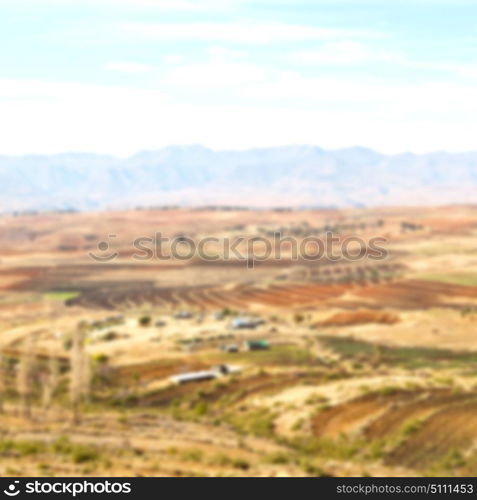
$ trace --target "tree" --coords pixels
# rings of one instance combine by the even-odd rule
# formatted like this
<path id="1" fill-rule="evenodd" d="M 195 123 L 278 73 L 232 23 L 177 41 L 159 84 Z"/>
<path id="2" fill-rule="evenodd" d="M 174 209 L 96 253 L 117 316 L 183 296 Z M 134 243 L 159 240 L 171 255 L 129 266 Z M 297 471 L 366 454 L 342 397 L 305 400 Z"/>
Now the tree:
<path id="1" fill-rule="evenodd" d="M 0 413 L 4 413 L 4 400 L 6 395 L 7 389 L 7 382 L 8 372 L 7 361 L 6 357 L 2 354 L 0 354 Z"/>
<path id="2" fill-rule="evenodd" d="M 70 378 L 70 395 L 72 407 L 74 423 L 79 423 L 81 419 L 81 406 L 89 396 L 90 392 L 91 379 L 90 360 L 88 355 L 85 350 L 85 331 L 81 328 L 77 328 L 73 334 L 72 344 Z"/>
<path id="3" fill-rule="evenodd" d="M 34 355 L 33 351 L 34 347 L 34 338 L 30 335 L 24 340 L 18 364 L 16 381 L 18 394 L 20 397 L 22 413 L 25 418 L 31 418 L 31 407 L 33 392 L 34 368 Z"/>
<path id="4" fill-rule="evenodd" d="M 151 317 L 149 316 L 143 316 L 139 318 L 138 322 L 140 326 L 145 327 L 149 326 L 151 323 Z"/>
<path id="5" fill-rule="evenodd" d="M 295 313 L 294 317 L 294 321 L 297 323 L 299 323 L 303 322 L 305 318 L 303 314 L 299 313 Z"/>
<path id="6" fill-rule="evenodd" d="M 58 387 L 60 379 L 60 371 L 59 360 L 55 355 L 51 353 L 48 360 L 48 370 L 43 378 L 42 383 L 42 405 L 44 409 L 49 409 L 50 407 Z"/>

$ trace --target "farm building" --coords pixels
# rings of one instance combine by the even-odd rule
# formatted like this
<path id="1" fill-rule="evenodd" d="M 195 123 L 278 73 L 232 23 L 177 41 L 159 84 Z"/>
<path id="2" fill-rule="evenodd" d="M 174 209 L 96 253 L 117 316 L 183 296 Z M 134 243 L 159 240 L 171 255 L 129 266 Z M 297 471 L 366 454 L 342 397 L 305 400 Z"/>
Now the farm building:
<path id="1" fill-rule="evenodd" d="M 181 384 L 211 380 L 231 373 L 235 373 L 239 370 L 228 365 L 219 365 L 208 370 L 205 370 L 180 374 L 171 376 L 170 379 L 173 382 L 177 384 Z"/>
<path id="2" fill-rule="evenodd" d="M 173 382 L 177 384 L 182 384 L 210 380 L 218 377 L 218 372 L 211 370 L 204 370 L 202 371 L 190 372 L 171 376 L 170 379 Z"/>
<path id="3" fill-rule="evenodd" d="M 191 312 L 187 311 L 180 311 L 174 314 L 174 316 L 175 319 L 189 319 L 193 317 L 193 315 Z"/>
<path id="4" fill-rule="evenodd" d="M 253 318 L 239 317 L 234 319 L 231 323 L 231 327 L 234 329 L 255 329 L 256 327 L 261 325 L 265 323 L 266 322 L 262 319 L 258 318 Z"/>
<path id="5" fill-rule="evenodd" d="M 266 340 L 249 340 L 244 342 L 243 346 L 245 350 L 251 351 L 260 350 L 266 350 L 270 348 L 269 342 Z"/>
<path id="6" fill-rule="evenodd" d="M 229 344 L 221 347 L 222 350 L 229 353 L 235 353 L 239 351 L 239 349 L 238 345 L 234 344 Z"/>

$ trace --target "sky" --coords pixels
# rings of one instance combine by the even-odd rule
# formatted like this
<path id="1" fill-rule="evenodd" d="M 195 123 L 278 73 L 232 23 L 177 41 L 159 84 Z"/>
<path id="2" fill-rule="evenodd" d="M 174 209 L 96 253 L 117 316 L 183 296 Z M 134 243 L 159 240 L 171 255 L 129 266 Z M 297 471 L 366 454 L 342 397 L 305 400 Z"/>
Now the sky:
<path id="1" fill-rule="evenodd" d="M 126 157 L 142 150 L 154 150 L 168 145 L 199 144 L 215 149 L 241 149 L 305 143 L 331 149 L 359 145 L 387 153 L 477 150 L 477 1 L 467 0 L 0 0 L 0 154 L 12 155 L 90 152 Z"/>

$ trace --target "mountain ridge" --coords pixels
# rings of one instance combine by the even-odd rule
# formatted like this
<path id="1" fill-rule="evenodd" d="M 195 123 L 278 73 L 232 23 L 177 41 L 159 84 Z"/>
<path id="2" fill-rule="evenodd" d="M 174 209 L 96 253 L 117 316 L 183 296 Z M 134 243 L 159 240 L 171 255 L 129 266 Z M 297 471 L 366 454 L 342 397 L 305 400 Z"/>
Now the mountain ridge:
<path id="1" fill-rule="evenodd" d="M 477 151 L 454 153 L 443 151 L 421 154 L 408 152 L 388 155 L 360 146 L 330 150 L 308 145 L 297 145 L 241 150 L 213 150 L 200 145 L 186 145 L 139 152 L 127 158 L 119 158 L 109 155 L 79 152 L 48 155 L 0 156 L 1 212 L 32 210 L 90 210 L 115 209 L 172 204 L 188 206 L 222 204 L 256 206 L 285 206 L 360 207 L 407 204 L 416 205 L 462 203 L 475 203 L 477 199 Z"/>

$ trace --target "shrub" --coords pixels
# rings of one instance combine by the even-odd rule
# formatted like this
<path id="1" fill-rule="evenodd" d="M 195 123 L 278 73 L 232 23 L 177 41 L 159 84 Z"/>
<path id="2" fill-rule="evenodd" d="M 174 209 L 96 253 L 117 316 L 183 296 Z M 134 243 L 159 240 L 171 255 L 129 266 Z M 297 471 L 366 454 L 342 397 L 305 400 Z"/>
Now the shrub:
<path id="1" fill-rule="evenodd" d="M 71 455 L 72 461 L 76 464 L 81 464 L 86 462 L 95 461 L 100 457 L 97 451 L 89 447 L 81 446 L 76 446 L 73 450 Z"/>
<path id="2" fill-rule="evenodd" d="M 402 432 L 404 436 L 408 436 L 416 432 L 422 427 L 423 423 L 423 421 L 419 419 L 415 419 L 408 422 L 403 425 Z"/>
<path id="3" fill-rule="evenodd" d="M 304 321 L 304 315 L 300 313 L 296 313 L 294 316 L 294 320 L 296 323 L 300 323 Z"/>
<path id="4" fill-rule="evenodd" d="M 243 470 L 247 470 L 251 467 L 250 466 L 249 462 L 243 459 L 237 458 L 238 459 L 233 459 L 232 463 L 233 467 L 239 469 Z"/>
<path id="5" fill-rule="evenodd" d="M 232 461 L 227 455 L 223 454 L 219 454 L 212 457 L 209 461 L 210 465 L 222 466 L 226 466 L 231 465 Z"/>
<path id="6" fill-rule="evenodd" d="M 266 457 L 266 462 L 271 463 L 269 464 L 283 465 L 288 464 L 292 462 L 292 458 L 288 455 L 284 453 L 278 452 L 276 452 Z"/>
<path id="7" fill-rule="evenodd" d="M 463 467 L 466 463 L 465 459 L 459 449 L 453 448 L 447 452 L 447 454 L 436 464 L 437 468 L 441 468 L 447 471 L 448 470 L 452 471 L 458 468 Z"/>
<path id="8" fill-rule="evenodd" d="M 72 460 L 75 464 L 80 464 L 92 461 L 95 461 L 99 459 L 100 455 L 96 449 L 90 446 L 77 444 L 71 442 L 67 436 L 61 436 L 54 442 L 52 447 L 55 452 L 59 454 L 70 456 Z"/>
<path id="9" fill-rule="evenodd" d="M 312 462 L 308 460 L 302 460 L 301 464 L 300 464 L 302 468 L 306 473 L 306 474 L 317 477 L 321 477 L 326 476 L 326 475 L 320 467 L 316 465 Z"/>
<path id="10" fill-rule="evenodd" d="M 146 327 L 150 325 L 152 320 L 150 316 L 143 316 L 138 319 L 139 326 Z"/>
<path id="11" fill-rule="evenodd" d="M 42 449 L 42 444 L 34 442 L 28 441 L 0 440 L 0 454 L 10 454 L 8 453 L 18 454 L 22 456 L 26 456 L 35 454 L 39 453 Z"/>
<path id="12" fill-rule="evenodd" d="M 208 409 L 207 405 L 204 401 L 200 401 L 195 405 L 194 410 L 195 415 L 200 416 L 207 414 Z"/>
<path id="13" fill-rule="evenodd" d="M 203 454 L 202 450 L 198 449 L 193 449 L 189 450 L 185 450 L 181 453 L 180 458 L 185 461 L 201 462 L 203 458 Z"/>
<path id="14" fill-rule="evenodd" d="M 396 394 L 399 390 L 399 388 L 391 386 L 386 386 L 379 389 L 379 393 L 383 396 L 391 396 Z"/>
<path id="15" fill-rule="evenodd" d="M 297 431 L 301 430 L 305 423 L 305 419 L 303 418 L 299 418 L 293 425 L 291 429 L 293 431 Z"/>
<path id="16" fill-rule="evenodd" d="M 237 315 L 237 313 L 228 307 L 226 307 L 222 309 L 221 314 L 225 317 L 230 316 Z"/>
<path id="17" fill-rule="evenodd" d="M 93 355 L 93 361 L 94 361 L 100 364 L 103 364 L 108 362 L 109 358 L 106 354 L 102 353 L 97 353 Z"/>

